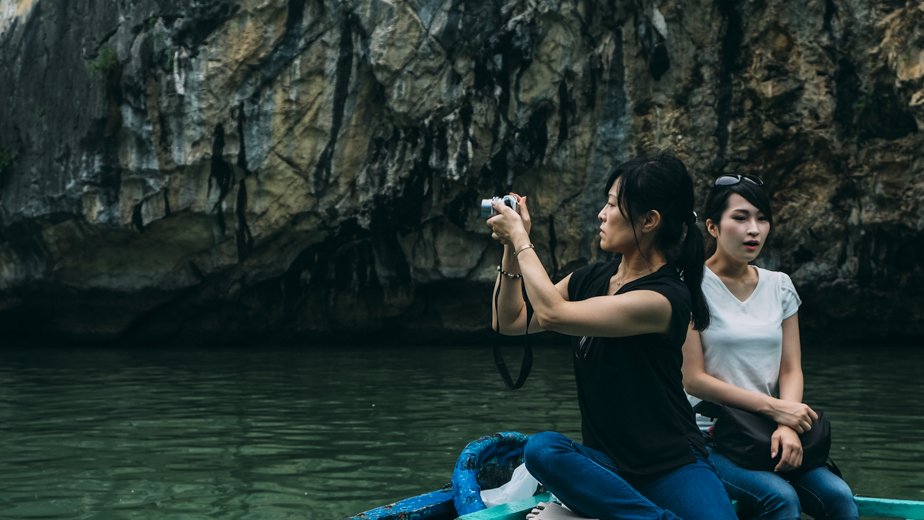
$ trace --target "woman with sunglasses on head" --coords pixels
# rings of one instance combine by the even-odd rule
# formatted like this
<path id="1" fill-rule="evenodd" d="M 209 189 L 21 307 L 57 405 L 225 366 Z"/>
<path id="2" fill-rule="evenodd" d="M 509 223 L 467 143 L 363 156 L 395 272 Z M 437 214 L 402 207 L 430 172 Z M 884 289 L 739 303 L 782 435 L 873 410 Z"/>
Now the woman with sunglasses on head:
<path id="1" fill-rule="evenodd" d="M 575 337 L 573 359 L 581 417 L 583 445 L 552 431 L 531 435 L 523 453 L 528 470 L 567 506 L 580 514 L 600 519 L 735 519 L 731 504 L 707 456 L 705 445 L 682 387 L 681 348 L 691 319 L 697 329 L 707 326 L 709 317 L 700 287 L 704 259 L 702 235 L 695 224 L 692 180 L 681 160 L 663 152 L 651 158 L 640 157 L 617 166 L 604 184 L 605 204 L 599 213 L 601 249 L 616 254 L 613 260 L 580 268 L 553 285 L 529 239 L 530 222 L 525 197 L 519 198 L 518 212 L 495 200 L 496 215 L 487 221 L 493 237 L 504 245 L 503 265 L 498 275 L 492 318 L 495 329 L 506 334 L 522 334 L 527 327 L 523 285 L 534 310 L 528 331 L 550 330 Z M 555 518 L 555 504 L 529 518 Z"/>
<path id="2" fill-rule="evenodd" d="M 710 447 L 711 456 L 730 496 L 739 501 L 739 507 L 762 519 L 798 519 L 802 510 L 818 519 L 857 519 L 858 511 L 848 485 L 824 466 L 800 472 L 803 454 L 799 433 L 807 431 L 819 416 L 803 401 L 803 379 L 797 311 L 801 301 L 790 279 L 785 273 L 766 270 L 753 265 L 771 233 L 772 215 L 769 198 L 759 177 L 744 175 L 727 175 L 717 178 L 707 198 L 704 214 L 706 230 L 715 243 L 715 250 L 707 260 L 702 285 L 712 320 L 707 330 L 690 329 L 683 348 L 683 372 L 686 391 L 693 397 L 766 415 L 779 425 L 771 437 L 771 453 L 767 453 L 768 460 L 781 457 L 773 472 L 744 469 Z M 709 419 L 698 417 L 701 427 L 709 429 Z"/>

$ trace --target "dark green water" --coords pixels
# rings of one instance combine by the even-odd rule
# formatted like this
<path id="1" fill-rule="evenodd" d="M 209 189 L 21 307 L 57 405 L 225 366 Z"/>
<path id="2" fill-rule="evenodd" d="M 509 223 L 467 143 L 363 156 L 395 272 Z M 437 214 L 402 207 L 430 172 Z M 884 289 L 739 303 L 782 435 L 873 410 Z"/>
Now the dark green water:
<path id="1" fill-rule="evenodd" d="M 505 391 L 494 369 L 488 348 L 349 349 L 153 351 L 0 349 L 0 518 L 84 519 L 123 518 L 335 519 L 446 484 L 457 454 L 468 441 L 487 433 L 509 429 L 529 433 L 550 428 L 579 437 L 577 412 L 568 349 L 538 348 L 534 372 L 523 391 Z M 825 409 L 834 423 L 834 456 L 857 494 L 924 500 L 924 410 L 921 377 L 924 372 L 924 348 L 806 348 L 807 402 Z"/>

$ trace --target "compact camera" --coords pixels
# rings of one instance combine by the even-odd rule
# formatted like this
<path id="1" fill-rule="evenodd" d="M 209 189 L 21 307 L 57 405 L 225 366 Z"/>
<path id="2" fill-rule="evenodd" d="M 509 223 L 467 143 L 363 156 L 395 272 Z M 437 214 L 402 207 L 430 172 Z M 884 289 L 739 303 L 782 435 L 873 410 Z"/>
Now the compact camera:
<path id="1" fill-rule="evenodd" d="M 496 214 L 491 203 L 495 200 L 501 200 L 506 205 L 515 211 L 517 211 L 518 203 L 516 197 L 509 195 L 501 197 L 494 197 L 490 199 L 482 199 L 481 204 L 481 218 L 488 219 Z"/>

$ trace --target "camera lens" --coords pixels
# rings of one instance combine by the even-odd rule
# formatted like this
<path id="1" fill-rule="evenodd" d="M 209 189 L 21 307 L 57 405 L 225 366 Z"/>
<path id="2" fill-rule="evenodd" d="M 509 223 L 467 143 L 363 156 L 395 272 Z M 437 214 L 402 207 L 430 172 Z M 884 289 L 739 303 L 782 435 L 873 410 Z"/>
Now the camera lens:
<path id="1" fill-rule="evenodd" d="M 489 218 L 495 214 L 492 205 L 492 199 L 482 199 L 481 203 L 480 214 L 482 219 L 486 219 Z"/>

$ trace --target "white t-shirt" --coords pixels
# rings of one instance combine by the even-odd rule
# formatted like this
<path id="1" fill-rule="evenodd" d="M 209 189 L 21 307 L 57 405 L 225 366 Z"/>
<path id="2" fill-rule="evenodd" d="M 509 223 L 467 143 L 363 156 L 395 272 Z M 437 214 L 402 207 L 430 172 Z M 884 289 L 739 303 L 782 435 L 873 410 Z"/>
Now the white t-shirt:
<path id="1" fill-rule="evenodd" d="M 703 291 L 710 313 L 710 325 L 700 333 L 706 373 L 741 388 L 777 397 L 782 350 L 782 321 L 796 313 L 801 301 L 788 275 L 781 272 L 771 271 L 757 267 L 758 283 L 749 297 L 743 301 L 734 296 L 720 278 L 708 268 L 704 267 Z M 697 422 L 702 430 L 712 424 L 711 419 L 697 416 Z M 701 400 L 688 395 L 693 406 Z"/>

